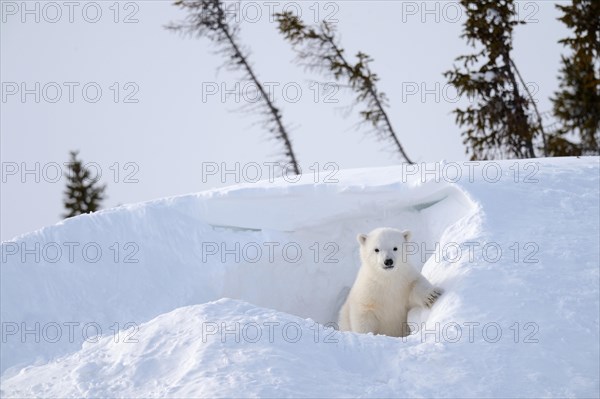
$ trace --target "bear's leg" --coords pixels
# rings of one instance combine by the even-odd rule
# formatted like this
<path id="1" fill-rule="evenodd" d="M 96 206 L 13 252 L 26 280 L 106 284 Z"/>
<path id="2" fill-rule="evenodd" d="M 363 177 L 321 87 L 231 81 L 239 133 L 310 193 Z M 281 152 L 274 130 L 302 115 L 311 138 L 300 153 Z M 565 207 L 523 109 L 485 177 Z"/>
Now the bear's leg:
<path id="1" fill-rule="evenodd" d="M 407 322 L 403 322 L 401 326 L 401 332 L 399 336 L 400 337 L 406 337 L 410 335 L 411 334 L 411 330 L 410 327 Z"/>
<path id="2" fill-rule="evenodd" d="M 351 331 L 351 326 L 349 312 L 349 306 L 347 301 L 342 307 L 339 313 L 338 323 L 338 327 L 339 331 Z"/>
<path id="3" fill-rule="evenodd" d="M 418 306 L 423 307 L 430 308 L 436 301 L 443 292 L 444 291 L 440 288 L 435 287 L 428 282 L 426 278 L 420 275 L 413 285 L 409 298 L 409 303 L 410 307 Z"/>
<path id="4" fill-rule="evenodd" d="M 364 333 L 368 333 L 379 334 L 379 321 L 376 316 L 374 312 L 370 310 L 358 310 L 353 313 L 351 309 L 350 314 L 350 319 L 351 329 L 353 332 Z"/>

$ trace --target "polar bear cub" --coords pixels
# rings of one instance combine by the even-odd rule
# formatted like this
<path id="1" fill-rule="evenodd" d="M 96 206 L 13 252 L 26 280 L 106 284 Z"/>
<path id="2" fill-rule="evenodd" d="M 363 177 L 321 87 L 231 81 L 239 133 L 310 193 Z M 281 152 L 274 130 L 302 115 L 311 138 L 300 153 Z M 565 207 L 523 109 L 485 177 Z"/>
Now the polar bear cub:
<path id="1" fill-rule="evenodd" d="M 408 312 L 413 306 L 430 307 L 442 293 L 441 289 L 434 287 L 409 263 L 403 252 L 406 243 L 410 238 L 410 232 L 391 228 L 378 228 L 367 234 L 359 234 L 357 238 L 360 245 L 361 266 L 354 284 L 339 314 L 339 330 L 379 334 L 397 337 L 402 337 L 411 334 L 406 321 Z"/>

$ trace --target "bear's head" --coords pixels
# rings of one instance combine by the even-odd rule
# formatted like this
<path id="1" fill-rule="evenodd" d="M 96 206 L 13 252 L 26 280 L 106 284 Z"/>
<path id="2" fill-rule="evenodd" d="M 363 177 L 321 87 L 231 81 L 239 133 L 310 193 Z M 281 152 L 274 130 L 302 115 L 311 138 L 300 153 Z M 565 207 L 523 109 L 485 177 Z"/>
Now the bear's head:
<path id="1" fill-rule="evenodd" d="M 398 268 L 398 267 L 407 263 L 407 259 L 403 254 L 405 247 L 405 243 L 409 240 L 411 235 L 410 231 L 391 228 L 378 228 L 367 234 L 358 234 L 357 239 L 360 245 L 360 251 L 361 259 L 364 265 L 380 270 L 390 271 Z"/>

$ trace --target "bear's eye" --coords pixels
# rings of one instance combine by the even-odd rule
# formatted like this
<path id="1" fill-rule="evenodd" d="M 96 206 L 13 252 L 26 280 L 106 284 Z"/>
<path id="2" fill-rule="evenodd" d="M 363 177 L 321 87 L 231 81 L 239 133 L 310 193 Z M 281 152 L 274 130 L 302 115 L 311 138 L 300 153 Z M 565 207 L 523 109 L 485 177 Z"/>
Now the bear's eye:
<path id="1" fill-rule="evenodd" d="M 378 250 L 376 247 L 375 252 L 379 252 L 379 248 Z"/>
<path id="2" fill-rule="evenodd" d="M 397 251 L 397 247 L 395 247 L 394 246 L 393 251 Z"/>

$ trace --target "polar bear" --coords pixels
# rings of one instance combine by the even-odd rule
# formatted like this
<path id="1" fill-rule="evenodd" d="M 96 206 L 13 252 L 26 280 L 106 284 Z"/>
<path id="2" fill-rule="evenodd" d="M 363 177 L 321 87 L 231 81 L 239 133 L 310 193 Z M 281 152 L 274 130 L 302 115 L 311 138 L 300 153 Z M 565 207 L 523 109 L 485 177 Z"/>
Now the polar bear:
<path id="1" fill-rule="evenodd" d="M 361 233 L 357 237 L 360 247 L 361 266 L 353 286 L 339 314 L 339 330 L 346 331 L 380 334 L 397 337 L 403 337 L 411 334 L 407 323 L 407 315 L 410 308 L 418 306 L 430 308 L 443 291 L 431 285 L 408 261 L 403 253 L 404 245 L 410 238 L 410 232 L 391 228 L 377 228 L 366 235 Z"/>

